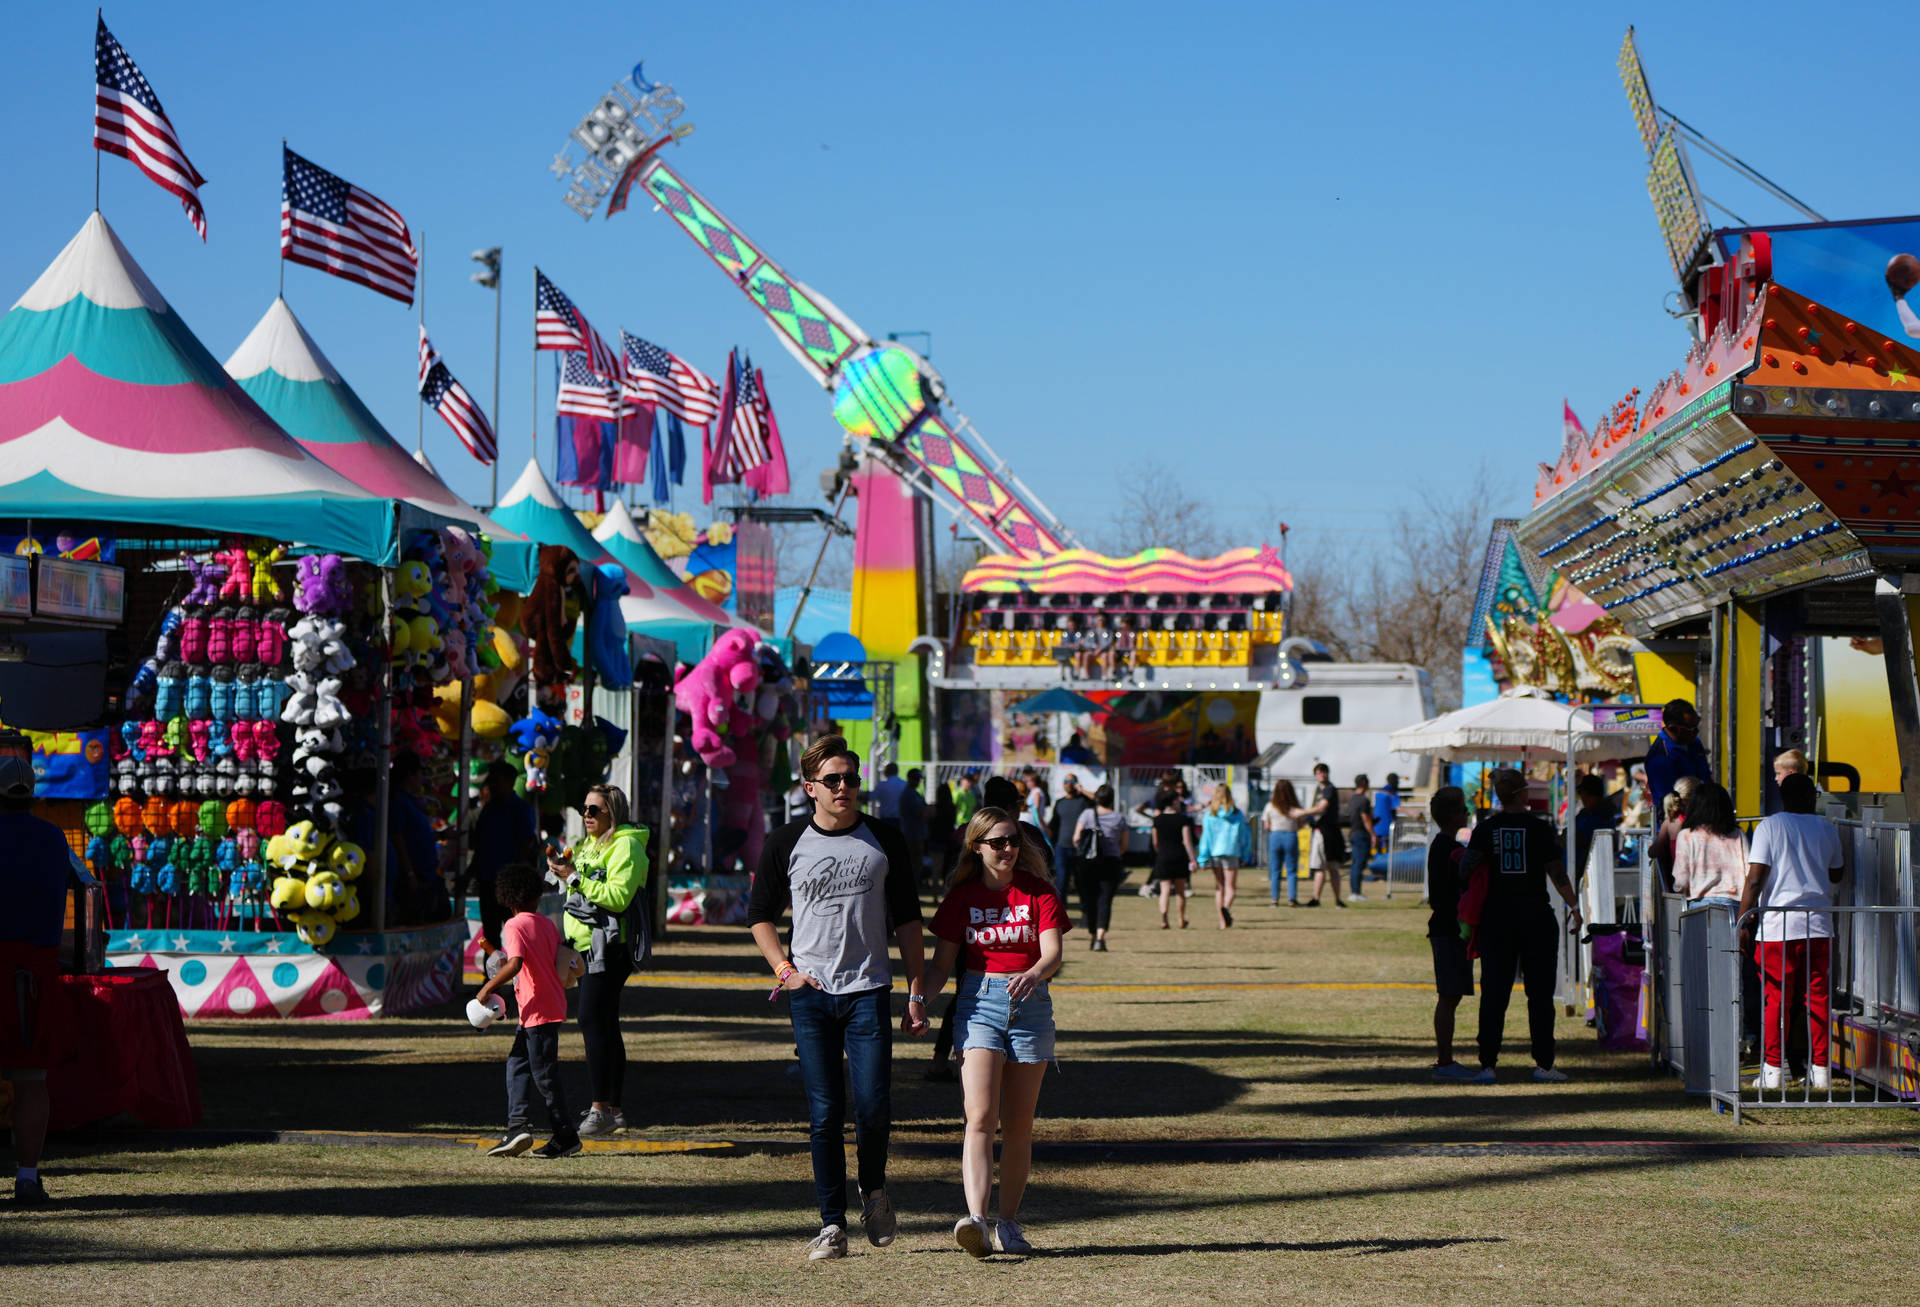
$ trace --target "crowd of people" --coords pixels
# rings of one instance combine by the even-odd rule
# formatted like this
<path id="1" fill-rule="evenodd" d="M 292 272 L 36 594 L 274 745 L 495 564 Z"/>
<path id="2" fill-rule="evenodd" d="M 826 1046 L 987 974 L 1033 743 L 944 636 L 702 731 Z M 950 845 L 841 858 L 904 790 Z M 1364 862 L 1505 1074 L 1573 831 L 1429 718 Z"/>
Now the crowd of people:
<path id="1" fill-rule="evenodd" d="M 888 766 L 870 794 L 863 792 L 857 755 L 836 735 L 807 748 L 787 822 L 768 837 L 750 889 L 749 930 L 787 1004 L 807 1107 L 820 1227 L 806 1254 L 815 1261 L 846 1256 L 852 1202 L 871 1245 L 890 1245 L 899 1226 L 888 1191 L 895 952 L 909 989 L 897 1033 L 915 1039 L 931 1033 L 930 1006 L 953 981 L 928 1076 L 961 1081 L 965 1107 L 961 1171 L 967 1211 L 954 1224 L 954 1241 L 973 1256 L 1032 1250 L 1020 1221 L 1040 1085 L 1057 1042 L 1048 982 L 1061 965 L 1073 893 L 1090 950 L 1106 952 L 1132 826 L 1110 783 L 1088 791 L 1069 773 L 1053 797 L 1039 775 L 961 776 L 923 796 L 921 772 Z M 1673 703 L 1640 775 L 1619 795 L 1590 775 L 1575 786 L 1573 877 L 1559 836 L 1519 771 L 1496 770 L 1486 779 L 1497 806 L 1476 822 L 1466 793 L 1450 785 L 1433 794 L 1427 863 L 1437 1080 L 1493 1084 L 1514 983 L 1524 987 L 1534 1082 L 1563 1083 L 1554 1038 L 1558 932 L 1582 926 L 1575 885 L 1595 833 L 1645 812 L 1664 884 L 1693 907 L 1721 908 L 1744 920 L 1742 943 L 1763 996 L 1752 1033 L 1764 1048 L 1759 1084 L 1776 1089 L 1790 1078 L 1788 1034 L 1805 1017 L 1807 1083 L 1826 1087 L 1831 888 L 1845 868 L 1836 828 L 1814 812 L 1818 792 L 1797 750 L 1776 760 L 1777 811 L 1743 834 L 1729 789 L 1714 779 L 1691 704 Z M 514 792 L 511 768 L 490 770 L 460 885 L 480 897 L 486 977 L 468 1011 L 482 1027 L 505 1010 L 497 995 L 511 988 L 519 1017 L 505 1067 L 507 1128 L 490 1153 L 510 1157 L 532 1150 L 535 1103 L 546 1116 L 541 1158 L 573 1156 L 587 1139 L 626 1130 L 620 994 L 651 951 L 647 842 L 619 786 L 595 785 L 580 804 L 582 836 L 567 849 Z M 1189 927 L 1188 898 L 1202 873 L 1210 879 L 1219 930 L 1233 928 L 1238 872 L 1256 860 L 1256 827 L 1268 862 L 1270 906 L 1300 907 L 1299 876 L 1312 873 L 1310 908 L 1329 884 L 1340 907 L 1343 862 L 1352 899 L 1397 817 L 1398 777 L 1376 792 L 1358 776 L 1344 805 L 1323 763 L 1307 800 L 1282 779 L 1251 818 L 1222 783 L 1200 801 L 1174 776 L 1132 811 L 1146 823 L 1161 929 Z M 58 829 L 32 816 L 33 774 L 26 760 L 0 756 L 0 836 L 12 850 L 0 886 L 18 910 L 0 925 L 0 963 L 19 1001 L 0 1006 L 0 1071 L 13 1081 L 18 1201 L 45 1200 L 36 1168 L 46 1121 L 45 1041 L 36 998 L 52 984 L 69 856 Z M 577 1119 L 569 1109 L 559 1069 L 558 1040 L 571 988 L 592 1097 Z M 1457 1007 L 1475 992 L 1474 959 L 1481 962 L 1476 1070 L 1454 1060 Z M 842 1136 L 852 1110 L 858 1175 L 850 1198 Z M 548 893 L 565 895 L 560 927 L 539 911 Z M 939 902 L 929 925 L 922 916 L 921 892 L 931 884 Z M 995 1134 L 1001 1142 L 997 1199 L 993 1168 Z"/>

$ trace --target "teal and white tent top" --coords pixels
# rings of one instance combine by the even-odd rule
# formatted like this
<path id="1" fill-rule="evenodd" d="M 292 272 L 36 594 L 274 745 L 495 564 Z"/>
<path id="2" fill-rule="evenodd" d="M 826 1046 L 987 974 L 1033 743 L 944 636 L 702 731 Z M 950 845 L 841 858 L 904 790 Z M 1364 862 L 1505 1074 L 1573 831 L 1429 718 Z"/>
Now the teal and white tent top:
<path id="1" fill-rule="evenodd" d="M 391 563 L 403 508 L 354 484 L 301 447 L 229 376 L 175 313 L 97 211 L 0 322 L 0 517 L 149 524 L 289 541 Z"/>
<path id="2" fill-rule="evenodd" d="M 498 546 L 514 539 L 512 533 L 461 499 L 430 467 L 409 454 L 368 409 L 301 324 L 283 298 L 278 298 L 226 363 L 226 371 L 304 449 L 362 489 L 383 498 L 398 499 L 490 537 L 495 542 L 501 582 L 518 591 L 530 587 L 532 579 L 517 567 L 526 550 L 501 550 Z"/>
<path id="3" fill-rule="evenodd" d="M 605 562 L 621 563 L 595 539 L 571 509 L 567 507 L 533 458 L 491 514 L 493 519 L 537 544 L 564 546 L 572 551 L 584 566 Z M 655 593 L 649 582 L 628 570 L 629 597 L 649 598 Z"/>

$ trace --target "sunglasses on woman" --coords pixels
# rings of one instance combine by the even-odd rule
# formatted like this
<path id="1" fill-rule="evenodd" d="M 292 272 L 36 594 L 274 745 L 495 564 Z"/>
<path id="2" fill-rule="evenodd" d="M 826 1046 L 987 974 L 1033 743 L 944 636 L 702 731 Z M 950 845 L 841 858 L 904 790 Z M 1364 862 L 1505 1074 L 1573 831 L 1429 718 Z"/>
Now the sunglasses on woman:
<path id="1" fill-rule="evenodd" d="M 977 842 L 976 847 L 990 848 L 997 852 L 1003 852 L 1019 843 L 1018 837 L 997 836 L 985 838 Z"/>
<path id="2" fill-rule="evenodd" d="M 815 782 L 824 785 L 831 791 L 838 791 L 843 785 L 855 788 L 859 788 L 859 775 L 857 771 L 839 771 L 828 773 L 821 773 L 814 778 Z"/>
<path id="3" fill-rule="evenodd" d="M 588 804 L 583 809 L 584 816 L 595 817 L 600 817 L 608 814 L 608 810 L 603 806 L 596 804 Z"/>

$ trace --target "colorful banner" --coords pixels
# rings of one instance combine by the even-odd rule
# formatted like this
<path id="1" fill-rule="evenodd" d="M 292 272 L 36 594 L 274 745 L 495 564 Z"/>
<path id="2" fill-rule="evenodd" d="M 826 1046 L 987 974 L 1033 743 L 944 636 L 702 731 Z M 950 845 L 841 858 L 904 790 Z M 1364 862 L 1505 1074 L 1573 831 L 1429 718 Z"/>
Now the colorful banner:
<path id="1" fill-rule="evenodd" d="M 1762 235 L 1771 247 L 1771 279 L 1893 340 L 1912 343 L 1920 339 L 1920 304 L 1909 304 L 1920 283 L 1920 215 L 1885 219 L 1722 231 L 1717 234 L 1723 251 L 1730 259 L 1738 250 L 1743 236 Z M 1835 355 L 1843 357 L 1851 342 L 1834 342 Z"/>

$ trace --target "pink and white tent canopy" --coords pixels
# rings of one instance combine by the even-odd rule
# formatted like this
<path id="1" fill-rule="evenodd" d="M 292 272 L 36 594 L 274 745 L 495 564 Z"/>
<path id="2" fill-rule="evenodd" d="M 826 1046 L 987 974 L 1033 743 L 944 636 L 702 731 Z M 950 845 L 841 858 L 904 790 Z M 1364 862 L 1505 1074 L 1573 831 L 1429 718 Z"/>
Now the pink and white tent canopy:
<path id="1" fill-rule="evenodd" d="M 0 516 L 143 523 L 295 541 L 380 562 L 392 561 L 402 508 L 346 479 L 301 447 L 229 376 L 175 313 L 97 211 L 0 322 Z"/>

